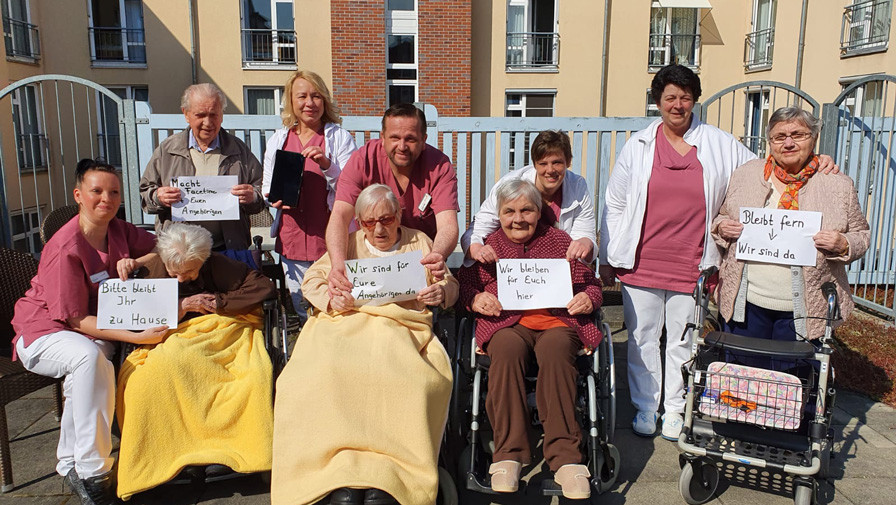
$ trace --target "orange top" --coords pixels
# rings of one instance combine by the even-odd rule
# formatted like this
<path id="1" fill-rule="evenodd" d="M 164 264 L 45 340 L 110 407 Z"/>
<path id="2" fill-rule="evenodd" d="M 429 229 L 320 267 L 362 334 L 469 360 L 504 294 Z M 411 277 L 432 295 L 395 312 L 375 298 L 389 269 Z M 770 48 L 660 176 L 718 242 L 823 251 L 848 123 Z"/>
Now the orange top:
<path id="1" fill-rule="evenodd" d="M 547 309 L 536 309 L 524 311 L 519 323 L 523 326 L 532 330 L 536 330 L 541 331 L 559 327 L 566 327 L 565 323 L 556 317 L 551 315 Z"/>

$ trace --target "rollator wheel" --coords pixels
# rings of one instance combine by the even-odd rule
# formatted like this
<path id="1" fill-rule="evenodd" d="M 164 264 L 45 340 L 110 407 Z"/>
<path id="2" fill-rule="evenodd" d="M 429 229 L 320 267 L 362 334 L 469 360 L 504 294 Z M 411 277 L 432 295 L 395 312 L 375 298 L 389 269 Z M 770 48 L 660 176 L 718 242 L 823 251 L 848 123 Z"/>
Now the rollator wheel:
<path id="1" fill-rule="evenodd" d="M 815 475 L 820 479 L 827 479 L 830 475 L 830 467 L 832 455 L 831 453 L 832 449 L 832 438 L 825 438 L 821 443 L 821 447 L 819 452 L 820 466 L 817 474 Z"/>
<path id="2" fill-rule="evenodd" d="M 815 493 L 814 486 L 796 485 L 795 483 L 794 502 L 795 505 L 811 505 L 815 503 Z"/>
<path id="3" fill-rule="evenodd" d="M 449 472 L 444 467 L 438 467 L 438 492 L 436 505 L 458 505 L 459 503 L 458 492 L 454 482 Z"/>
<path id="4" fill-rule="evenodd" d="M 690 505 L 702 505 L 712 498 L 717 488 L 719 480 L 719 472 L 717 467 L 711 462 L 701 459 L 694 462 L 689 462 L 683 466 L 679 482 L 679 490 L 683 499 Z M 694 469 L 696 465 L 698 474 L 695 475 Z"/>
<path id="5" fill-rule="evenodd" d="M 611 444 L 607 444 L 606 457 L 602 463 L 594 480 L 595 487 L 598 494 L 602 494 L 611 488 L 615 483 L 619 474 L 621 457 L 618 448 Z"/>

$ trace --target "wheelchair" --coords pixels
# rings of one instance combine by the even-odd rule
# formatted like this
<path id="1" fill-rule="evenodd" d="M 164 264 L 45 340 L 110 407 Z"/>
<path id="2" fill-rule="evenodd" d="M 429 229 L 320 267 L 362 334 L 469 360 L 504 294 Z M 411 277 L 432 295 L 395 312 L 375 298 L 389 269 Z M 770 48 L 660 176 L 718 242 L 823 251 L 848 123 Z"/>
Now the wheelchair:
<path id="1" fill-rule="evenodd" d="M 476 353 L 475 322 L 471 313 L 461 318 L 454 353 L 454 382 L 446 436 L 450 447 L 464 447 L 460 455 L 456 457 L 457 479 L 460 487 L 480 493 L 497 494 L 491 487 L 488 469 L 492 461 L 490 444 L 491 428 L 484 410 L 490 357 Z M 618 449 L 613 445 L 616 409 L 615 366 L 609 325 L 602 320 L 601 313 L 598 309 L 595 313 L 596 323 L 605 335 L 597 349 L 590 355 L 579 355 L 576 361 L 578 373 L 575 404 L 576 416 L 582 429 L 583 439 L 581 449 L 585 455 L 586 464 L 591 474 L 591 488 L 599 494 L 608 490 L 616 481 L 620 467 L 620 455 Z M 541 493 L 546 496 L 562 496 L 561 488 L 549 477 L 542 482 Z M 534 366 L 526 372 L 527 391 L 534 393 L 537 370 Z M 534 405 L 530 403 L 531 419 L 537 419 Z M 520 490 L 524 491 L 526 485 L 521 479 Z"/>
<path id="2" fill-rule="evenodd" d="M 721 472 L 730 479 L 769 486 L 773 489 L 792 490 L 795 505 L 808 505 L 817 502 L 817 478 L 828 477 L 834 434 L 830 427 L 836 391 L 830 385 L 834 373 L 830 365 L 833 322 L 840 318 L 836 286 L 829 281 L 822 286 L 828 306 L 824 336 L 816 340 L 772 341 L 701 329 L 708 312 L 707 280 L 717 270 L 713 267 L 701 273 L 695 290 L 696 304 L 693 324 L 688 325 L 691 344 L 691 360 L 682 365 L 686 388 L 686 407 L 682 431 L 678 441 L 680 467 L 679 491 L 686 503 L 693 505 L 704 504 L 715 496 Z M 775 366 L 744 367 L 749 360 L 772 363 L 771 358 L 786 360 L 787 366 L 794 365 L 784 372 L 778 372 Z"/>

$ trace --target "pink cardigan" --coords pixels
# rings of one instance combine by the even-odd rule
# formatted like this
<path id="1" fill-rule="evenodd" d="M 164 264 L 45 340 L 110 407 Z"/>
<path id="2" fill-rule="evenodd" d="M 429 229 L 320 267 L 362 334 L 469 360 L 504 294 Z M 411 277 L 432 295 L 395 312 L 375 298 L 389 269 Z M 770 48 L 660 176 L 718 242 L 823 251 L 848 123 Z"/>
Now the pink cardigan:
<path id="1" fill-rule="evenodd" d="M 829 257 L 818 251 L 815 267 L 801 267 L 804 276 L 808 338 L 818 338 L 823 334 L 825 322 L 822 318 L 826 316 L 827 302 L 820 289 L 823 282 L 832 281 L 836 283 L 843 320 L 851 313 L 854 307 L 845 265 L 863 256 L 870 243 L 869 225 L 858 203 L 857 193 L 852 180 L 844 174 L 828 175 L 818 173 L 813 176 L 799 191 L 799 209 L 823 212 L 822 229 L 838 231 L 844 235 L 849 244 L 848 256 Z M 772 189 L 771 183 L 764 179 L 765 160 L 752 160 L 735 170 L 729 183 L 727 195 L 718 215 L 712 223 L 712 237 L 722 252 L 719 286 L 719 307 L 721 315 L 728 321 L 732 318 L 745 263 L 735 260 L 735 248 L 718 234 L 719 223 L 725 219 L 738 220 L 740 207 L 763 207 Z"/>

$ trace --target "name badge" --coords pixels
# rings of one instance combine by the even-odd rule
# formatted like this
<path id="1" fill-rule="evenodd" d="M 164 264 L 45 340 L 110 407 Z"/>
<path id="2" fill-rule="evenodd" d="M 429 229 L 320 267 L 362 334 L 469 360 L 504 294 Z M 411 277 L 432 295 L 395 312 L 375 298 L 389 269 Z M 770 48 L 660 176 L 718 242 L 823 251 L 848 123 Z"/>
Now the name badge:
<path id="1" fill-rule="evenodd" d="M 110 278 L 110 277 L 107 271 L 101 271 L 90 276 L 90 278 L 91 282 L 95 283 L 99 283 Z"/>
<path id="2" fill-rule="evenodd" d="M 423 197 L 419 205 L 418 204 L 418 209 L 421 213 L 425 212 L 425 211 L 429 205 L 432 199 L 431 195 L 428 193 L 423 196 Z"/>

